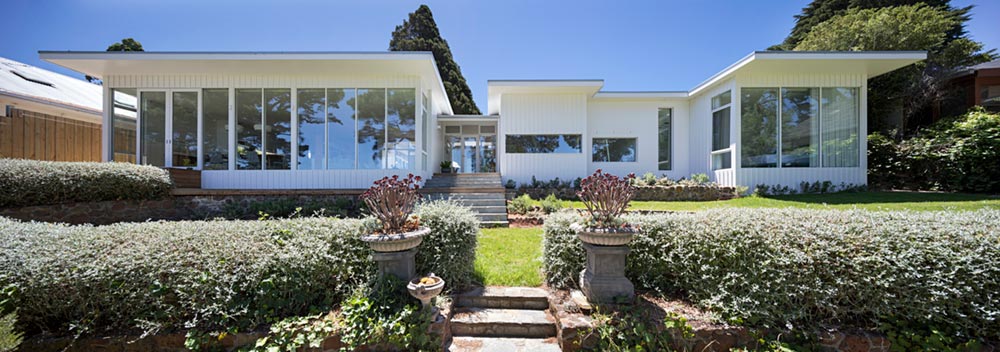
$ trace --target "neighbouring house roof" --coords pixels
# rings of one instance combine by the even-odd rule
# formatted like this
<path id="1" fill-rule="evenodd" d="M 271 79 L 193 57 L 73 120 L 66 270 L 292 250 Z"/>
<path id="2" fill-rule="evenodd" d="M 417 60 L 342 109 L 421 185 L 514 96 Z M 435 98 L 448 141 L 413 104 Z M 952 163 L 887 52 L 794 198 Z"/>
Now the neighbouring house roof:
<path id="1" fill-rule="evenodd" d="M 972 66 L 971 68 L 972 70 L 993 69 L 1000 69 L 1000 59 L 992 61 Z"/>
<path id="2" fill-rule="evenodd" d="M 911 64 L 926 59 L 926 51 L 888 51 L 880 52 L 870 51 L 848 52 L 774 51 L 755 51 L 687 91 L 637 91 L 623 92 L 601 91 L 604 80 L 492 80 L 488 82 L 488 114 L 499 114 L 500 96 L 505 93 L 571 92 L 575 91 L 588 93 L 591 98 L 599 99 L 684 99 L 697 95 L 714 86 L 733 77 L 738 71 L 751 69 L 757 72 L 793 73 L 838 72 L 861 72 L 871 78 Z"/>
<path id="3" fill-rule="evenodd" d="M 103 77 L 107 75 L 230 74 L 282 74 L 305 75 L 321 73 L 365 75 L 391 72 L 412 74 L 431 77 L 436 81 L 431 84 L 434 93 L 432 98 L 448 114 L 452 114 L 452 108 L 446 93 L 432 53 L 428 52 L 88 52 L 66 51 L 38 51 L 42 59 L 94 77 Z"/>
<path id="4" fill-rule="evenodd" d="M 0 95 L 6 96 L 36 104 L 41 104 L 53 107 L 91 115 L 100 116 L 103 109 L 102 104 L 102 90 L 101 86 L 71 77 L 5 58 L 0 57 Z"/>

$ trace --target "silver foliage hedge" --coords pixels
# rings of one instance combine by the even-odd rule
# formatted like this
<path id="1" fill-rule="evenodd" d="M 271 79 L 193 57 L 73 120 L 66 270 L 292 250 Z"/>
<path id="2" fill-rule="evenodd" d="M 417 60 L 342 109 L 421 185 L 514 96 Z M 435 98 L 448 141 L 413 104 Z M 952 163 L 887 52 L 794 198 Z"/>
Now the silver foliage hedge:
<path id="1" fill-rule="evenodd" d="M 0 207 L 28 206 L 74 202 L 120 200 L 139 200 L 156 199 L 169 195 L 173 183 L 167 171 L 158 167 L 121 163 L 75 162 L 61 162 L 12 159 L 0 159 Z"/>
<path id="2" fill-rule="evenodd" d="M 18 308 L 19 323 L 30 335 L 45 331 L 56 335 L 153 333 L 189 329 L 205 331 L 245 331 L 284 317 L 316 314 L 334 307 L 353 290 L 373 277 L 375 269 L 370 250 L 358 237 L 372 227 L 371 219 L 306 218 L 258 221 L 197 221 L 126 223 L 98 227 L 23 222 L 0 217 L 0 287 L 14 286 L 13 305 Z M 472 261 L 478 222 L 466 216 L 469 210 L 450 203 L 428 203 L 417 209 L 433 232 L 421 243 L 418 268 L 440 274 L 451 283 L 471 282 Z"/>
<path id="3" fill-rule="evenodd" d="M 967 337 L 1000 340 L 1000 209 L 969 212 L 883 212 L 781 209 L 721 209 L 687 214 L 633 215 L 628 220 L 640 226 L 641 232 L 631 244 L 632 251 L 628 259 L 628 275 L 638 287 L 687 296 L 698 305 L 753 326 L 787 328 L 832 326 L 875 327 L 880 321 L 893 320 L 947 328 Z M 544 247 L 546 279 L 553 286 L 572 286 L 584 264 L 578 240 L 569 233 L 568 224 L 574 220 L 574 214 L 561 214 L 546 221 Z"/>

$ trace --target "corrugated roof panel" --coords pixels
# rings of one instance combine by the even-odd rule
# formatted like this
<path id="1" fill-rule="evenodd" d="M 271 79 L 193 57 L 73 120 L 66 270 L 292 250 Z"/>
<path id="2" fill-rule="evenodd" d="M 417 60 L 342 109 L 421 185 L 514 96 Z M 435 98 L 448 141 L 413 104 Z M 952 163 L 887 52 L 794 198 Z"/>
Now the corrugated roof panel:
<path id="1" fill-rule="evenodd" d="M 12 95 L 33 98 L 39 102 L 57 105 L 67 105 L 91 111 L 99 115 L 103 108 L 101 101 L 102 97 L 102 87 L 97 85 L 78 79 L 12 60 L 0 56 L 0 91 Z"/>

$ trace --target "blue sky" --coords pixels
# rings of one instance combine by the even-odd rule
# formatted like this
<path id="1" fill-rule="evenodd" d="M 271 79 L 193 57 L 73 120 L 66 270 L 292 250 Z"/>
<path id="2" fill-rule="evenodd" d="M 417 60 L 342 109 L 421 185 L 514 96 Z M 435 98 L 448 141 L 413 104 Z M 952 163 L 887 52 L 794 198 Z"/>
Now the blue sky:
<path id="1" fill-rule="evenodd" d="M 794 23 L 793 17 L 809 0 L 703 1 L 555 1 L 523 0 L 485 1 L 383 1 L 379 0 L 321 1 L 250 1 L 183 0 L 171 1 L 119 0 L 5 0 L 4 34 L 0 42 L 0 55 L 77 77 L 81 75 L 38 60 L 37 50 L 100 50 L 125 37 L 134 37 L 149 51 L 386 51 L 392 30 L 423 2 L 429 5 L 442 32 L 473 91 L 478 106 L 485 108 L 487 79 L 605 79 L 605 90 L 686 90 L 754 50 L 761 50 L 784 39 Z M 995 21 L 1000 15 L 1000 0 L 952 0 L 954 6 L 976 5 L 968 28 L 974 38 L 990 48 L 1000 47 L 1000 30 Z"/>

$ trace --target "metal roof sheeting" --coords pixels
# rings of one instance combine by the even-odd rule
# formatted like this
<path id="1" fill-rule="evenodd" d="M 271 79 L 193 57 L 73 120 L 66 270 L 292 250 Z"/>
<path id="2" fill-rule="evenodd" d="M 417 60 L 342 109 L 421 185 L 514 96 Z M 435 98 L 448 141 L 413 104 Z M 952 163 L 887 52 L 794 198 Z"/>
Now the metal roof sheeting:
<path id="1" fill-rule="evenodd" d="M 99 115 L 102 111 L 102 87 L 85 81 L 8 59 L 0 56 L 0 94 L 67 109 Z"/>

